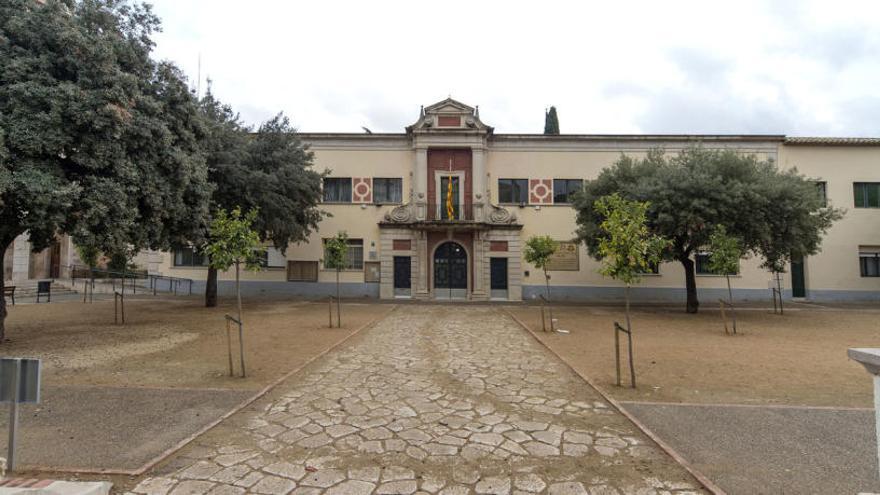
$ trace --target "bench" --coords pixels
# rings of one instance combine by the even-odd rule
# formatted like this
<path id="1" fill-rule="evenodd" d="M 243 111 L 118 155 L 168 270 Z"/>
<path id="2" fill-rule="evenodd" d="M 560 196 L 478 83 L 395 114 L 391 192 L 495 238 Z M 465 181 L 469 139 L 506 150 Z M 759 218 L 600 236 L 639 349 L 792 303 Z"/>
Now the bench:
<path id="1" fill-rule="evenodd" d="M 15 295 L 14 297 L 16 287 L 14 286 L 4 286 L 3 291 L 3 296 L 4 298 L 9 297 L 11 300 L 13 307 L 15 304 Z"/>

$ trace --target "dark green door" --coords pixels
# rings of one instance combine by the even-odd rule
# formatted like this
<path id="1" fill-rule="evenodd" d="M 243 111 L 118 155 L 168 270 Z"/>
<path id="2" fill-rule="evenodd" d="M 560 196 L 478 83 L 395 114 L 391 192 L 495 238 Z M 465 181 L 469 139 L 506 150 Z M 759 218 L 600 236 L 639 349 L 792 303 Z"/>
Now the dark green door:
<path id="1" fill-rule="evenodd" d="M 792 297 L 799 298 L 806 297 L 805 275 L 804 270 L 804 262 L 802 257 L 798 258 L 793 258 L 791 264 L 792 290 Z"/>

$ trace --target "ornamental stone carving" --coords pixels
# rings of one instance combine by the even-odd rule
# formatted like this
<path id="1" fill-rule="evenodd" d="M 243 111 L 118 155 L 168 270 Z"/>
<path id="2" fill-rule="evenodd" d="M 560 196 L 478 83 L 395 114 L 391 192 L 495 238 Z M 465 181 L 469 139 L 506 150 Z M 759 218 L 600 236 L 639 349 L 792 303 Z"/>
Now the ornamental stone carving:
<path id="1" fill-rule="evenodd" d="M 412 206 L 409 204 L 404 204 L 394 208 L 385 214 L 385 221 L 392 223 L 409 223 L 415 220 L 413 213 Z"/>
<path id="2" fill-rule="evenodd" d="M 497 225 L 512 224 L 516 222 L 516 214 L 507 209 L 493 204 L 489 204 L 489 208 L 490 210 L 487 217 L 488 223 Z"/>

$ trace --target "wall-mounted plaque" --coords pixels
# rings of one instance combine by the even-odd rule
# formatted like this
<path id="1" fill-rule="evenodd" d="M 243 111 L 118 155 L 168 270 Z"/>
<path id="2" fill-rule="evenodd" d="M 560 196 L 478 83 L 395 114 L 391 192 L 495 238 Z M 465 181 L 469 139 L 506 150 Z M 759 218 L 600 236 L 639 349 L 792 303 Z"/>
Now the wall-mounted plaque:
<path id="1" fill-rule="evenodd" d="M 556 252 L 551 258 L 548 264 L 548 271 L 579 271 L 579 250 L 578 243 L 569 241 L 558 241 L 558 248 Z"/>

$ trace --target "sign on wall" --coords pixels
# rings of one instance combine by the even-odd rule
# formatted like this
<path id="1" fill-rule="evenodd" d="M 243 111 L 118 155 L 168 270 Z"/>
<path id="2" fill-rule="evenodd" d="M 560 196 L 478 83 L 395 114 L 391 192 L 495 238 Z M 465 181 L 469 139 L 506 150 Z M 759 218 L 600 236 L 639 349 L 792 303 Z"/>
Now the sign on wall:
<path id="1" fill-rule="evenodd" d="M 547 267 L 548 271 L 579 271 L 579 250 L 578 243 L 569 241 L 558 241 L 558 249 L 550 259 Z"/>

